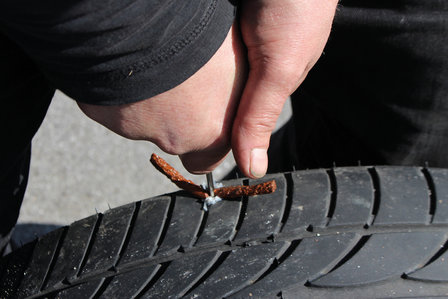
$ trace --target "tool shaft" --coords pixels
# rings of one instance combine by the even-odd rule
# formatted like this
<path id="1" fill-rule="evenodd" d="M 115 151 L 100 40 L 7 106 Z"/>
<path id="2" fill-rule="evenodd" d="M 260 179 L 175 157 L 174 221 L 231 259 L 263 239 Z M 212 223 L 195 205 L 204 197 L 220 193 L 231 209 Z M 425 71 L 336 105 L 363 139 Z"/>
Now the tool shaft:
<path id="1" fill-rule="evenodd" d="M 208 188 L 208 192 L 211 197 L 214 197 L 214 182 L 212 172 L 210 172 L 206 174 Z"/>

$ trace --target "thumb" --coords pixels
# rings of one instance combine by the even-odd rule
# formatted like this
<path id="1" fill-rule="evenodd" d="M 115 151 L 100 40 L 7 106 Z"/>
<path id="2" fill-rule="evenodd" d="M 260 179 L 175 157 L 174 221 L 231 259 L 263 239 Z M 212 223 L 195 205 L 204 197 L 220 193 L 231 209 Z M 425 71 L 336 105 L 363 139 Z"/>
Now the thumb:
<path id="1" fill-rule="evenodd" d="M 265 61 L 261 68 L 252 68 L 249 73 L 248 80 L 244 89 L 233 126 L 232 131 L 232 149 L 237 165 L 244 175 L 253 178 L 259 178 L 265 175 L 267 170 L 268 164 L 267 150 L 269 146 L 270 136 L 275 127 L 276 122 L 288 97 L 298 85 L 296 80 L 287 79 L 289 76 L 282 76 L 280 72 L 276 71 L 274 67 Z"/>

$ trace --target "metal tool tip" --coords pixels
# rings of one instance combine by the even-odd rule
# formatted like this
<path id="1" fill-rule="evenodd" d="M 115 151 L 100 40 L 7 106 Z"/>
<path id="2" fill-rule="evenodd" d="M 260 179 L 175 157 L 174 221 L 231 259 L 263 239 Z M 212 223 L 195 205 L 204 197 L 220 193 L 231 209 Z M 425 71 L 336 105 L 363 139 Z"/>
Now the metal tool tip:
<path id="1" fill-rule="evenodd" d="M 214 197 L 214 182 L 212 172 L 210 172 L 206 174 L 207 183 L 208 187 L 208 192 L 211 197 Z"/>

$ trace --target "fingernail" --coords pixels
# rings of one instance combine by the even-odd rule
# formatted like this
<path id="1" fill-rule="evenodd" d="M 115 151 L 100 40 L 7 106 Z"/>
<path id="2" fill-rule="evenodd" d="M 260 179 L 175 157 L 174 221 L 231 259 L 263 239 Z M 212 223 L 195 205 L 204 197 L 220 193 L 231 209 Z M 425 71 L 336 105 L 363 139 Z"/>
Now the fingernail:
<path id="1" fill-rule="evenodd" d="M 260 178 L 264 176 L 266 173 L 268 164 L 267 151 L 268 150 L 260 148 L 256 148 L 251 150 L 250 167 L 250 172 L 252 176 L 256 178 Z"/>

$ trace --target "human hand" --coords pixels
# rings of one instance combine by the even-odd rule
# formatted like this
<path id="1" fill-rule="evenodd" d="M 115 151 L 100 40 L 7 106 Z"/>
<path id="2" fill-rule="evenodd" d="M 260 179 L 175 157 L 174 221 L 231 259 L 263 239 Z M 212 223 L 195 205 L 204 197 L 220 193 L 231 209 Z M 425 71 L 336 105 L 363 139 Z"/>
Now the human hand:
<path id="1" fill-rule="evenodd" d="M 240 21 L 243 41 L 248 50 L 249 70 L 248 80 L 245 86 L 233 126 L 232 137 L 232 147 L 234 156 L 240 169 L 244 175 L 255 178 L 263 176 L 267 169 L 267 152 L 270 136 L 287 98 L 301 83 L 305 78 L 308 72 L 320 57 L 329 34 L 338 0 L 243 0 Z"/>
<path id="2" fill-rule="evenodd" d="M 236 110 L 246 78 L 246 60 L 245 51 L 240 38 L 239 29 L 234 26 L 220 48 L 210 60 L 190 78 L 176 87 L 161 94 L 145 100 L 129 104 L 117 106 L 105 106 L 91 105 L 78 102 L 80 107 L 86 115 L 118 134 L 130 139 L 139 140 L 147 140 L 153 142 L 167 153 L 179 155 L 187 170 L 194 173 L 201 173 L 213 170 L 230 150 L 230 137 L 231 129 Z"/>
<path id="3" fill-rule="evenodd" d="M 190 78 L 178 86 L 164 93 L 143 101 L 119 106 L 98 106 L 79 103 L 80 108 L 90 117 L 118 134 L 131 139 L 152 141 L 167 153 L 179 155 L 187 170 L 194 173 L 203 173 L 213 170 L 222 160 L 230 149 L 229 141 L 231 137 L 233 152 L 239 167 L 245 175 L 252 177 L 261 177 L 267 169 L 267 158 L 265 153 L 268 147 L 270 135 L 286 99 L 298 86 L 319 57 L 327 40 L 337 0 L 325 2 L 285 0 L 272 1 L 264 0 L 244 0 L 241 18 L 241 30 L 246 47 L 250 66 L 249 78 L 246 83 L 246 56 L 240 38 L 238 29 L 234 26 L 221 47 L 208 63 Z M 258 157 L 251 157 L 251 149 L 258 149 Z M 238 107 L 238 112 L 235 120 L 235 112 Z"/>

